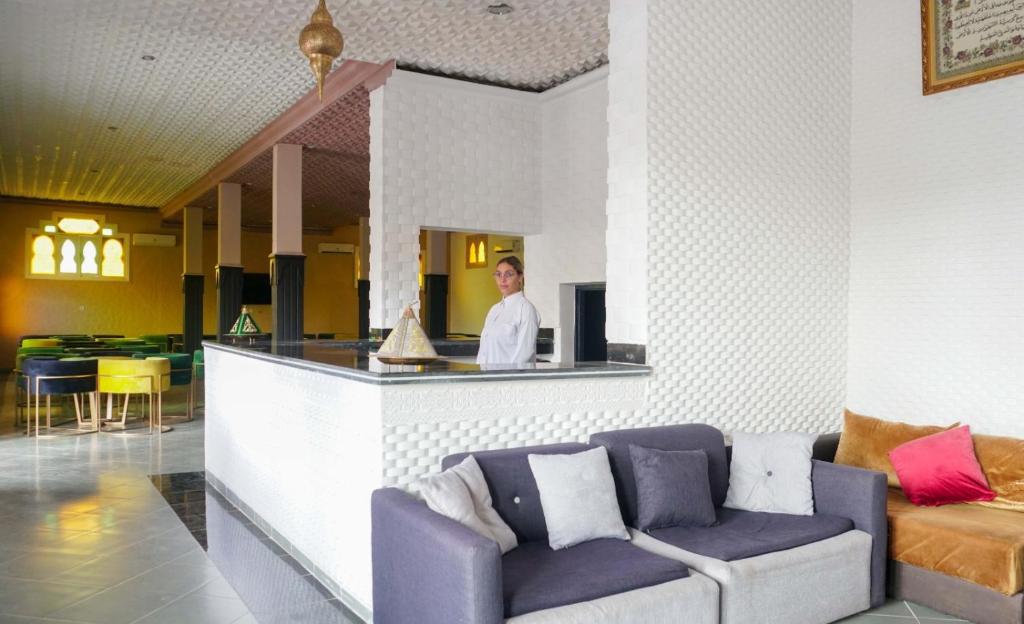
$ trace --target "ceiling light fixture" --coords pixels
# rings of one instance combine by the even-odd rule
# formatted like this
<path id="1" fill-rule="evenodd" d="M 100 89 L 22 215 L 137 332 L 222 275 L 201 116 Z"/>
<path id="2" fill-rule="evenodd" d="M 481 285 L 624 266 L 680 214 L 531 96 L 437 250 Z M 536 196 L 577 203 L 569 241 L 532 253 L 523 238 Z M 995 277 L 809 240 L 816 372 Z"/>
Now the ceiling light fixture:
<path id="1" fill-rule="evenodd" d="M 514 9 L 512 6 L 506 3 L 502 2 L 503 3 L 493 4 L 488 6 L 487 9 L 488 12 L 494 15 L 506 15 L 512 12 Z"/>
<path id="2" fill-rule="evenodd" d="M 341 53 L 344 47 L 344 40 L 340 31 L 334 26 L 332 18 L 325 4 L 325 0 L 319 0 L 318 7 L 314 10 L 309 23 L 302 30 L 299 37 L 299 48 L 307 58 L 317 82 L 318 99 L 322 102 L 322 94 L 324 81 L 334 61 Z"/>
<path id="3" fill-rule="evenodd" d="M 146 54 L 141 57 L 142 60 L 147 61 L 155 61 L 156 57 L 152 55 Z"/>

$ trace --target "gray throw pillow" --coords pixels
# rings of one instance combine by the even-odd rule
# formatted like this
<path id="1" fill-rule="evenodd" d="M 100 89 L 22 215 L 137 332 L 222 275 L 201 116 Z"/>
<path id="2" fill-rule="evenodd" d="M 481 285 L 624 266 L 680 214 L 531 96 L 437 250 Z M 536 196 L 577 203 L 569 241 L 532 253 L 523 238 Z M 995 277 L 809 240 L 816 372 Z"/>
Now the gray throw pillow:
<path id="1" fill-rule="evenodd" d="M 676 526 L 711 526 L 715 524 L 716 518 L 710 487 L 707 456 L 704 450 L 670 451 L 653 449 L 630 444 L 629 448 L 637 492 L 637 528 L 643 531 Z"/>

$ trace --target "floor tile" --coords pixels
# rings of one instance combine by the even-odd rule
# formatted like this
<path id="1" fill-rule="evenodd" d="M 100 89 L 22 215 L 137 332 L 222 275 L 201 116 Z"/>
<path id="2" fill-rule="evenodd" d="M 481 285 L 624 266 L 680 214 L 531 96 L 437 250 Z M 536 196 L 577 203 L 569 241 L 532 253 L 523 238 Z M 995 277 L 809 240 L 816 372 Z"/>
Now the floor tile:
<path id="1" fill-rule="evenodd" d="M 165 606 L 181 596 L 164 592 L 140 592 L 132 587 L 122 585 L 93 595 L 83 600 L 51 613 L 49 617 L 61 618 L 73 621 L 86 622 L 102 622 L 106 624 L 128 624 Z"/>
<path id="2" fill-rule="evenodd" d="M 49 580 L 58 575 L 94 560 L 98 557 L 94 554 L 78 554 L 33 552 L 8 561 L 0 566 L 0 577 L 18 578 L 34 580 Z"/>
<path id="3" fill-rule="evenodd" d="M 138 620 L 138 624 L 180 624 L 184 622 L 191 624 L 230 624 L 249 612 L 242 600 L 211 595 L 196 592 L 188 595 Z"/>
<path id="4" fill-rule="evenodd" d="M 84 599 L 97 592 L 96 588 L 49 582 L 30 581 L 18 579 L 1 579 L 0 587 L 0 612 L 17 615 L 42 617 L 62 608 Z"/>
<path id="5" fill-rule="evenodd" d="M 837 621 L 842 624 L 917 624 L 917 620 L 910 616 L 876 615 L 869 613 L 862 613 Z"/>
<path id="6" fill-rule="evenodd" d="M 908 602 L 908 607 L 913 613 L 917 617 L 923 620 L 927 619 L 963 622 L 962 618 L 944 613 L 916 603 Z"/>
<path id="7" fill-rule="evenodd" d="M 913 615 L 904 601 L 900 600 L 888 599 L 886 603 L 878 608 L 872 609 L 867 612 L 873 615 L 881 615 L 900 616 L 913 618 Z"/>

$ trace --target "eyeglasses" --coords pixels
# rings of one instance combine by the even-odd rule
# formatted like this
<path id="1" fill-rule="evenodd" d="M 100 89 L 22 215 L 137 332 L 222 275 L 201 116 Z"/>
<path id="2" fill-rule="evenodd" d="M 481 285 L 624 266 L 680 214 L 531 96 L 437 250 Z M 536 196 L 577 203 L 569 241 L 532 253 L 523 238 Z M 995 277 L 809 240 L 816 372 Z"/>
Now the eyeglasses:
<path id="1" fill-rule="evenodd" d="M 507 279 L 513 279 L 518 276 L 518 273 L 514 271 L 507 271 L 503 273 L 501 272 L 497 272 L 493 273 L 494 279 L 500 279 L 503 277 Z"/>

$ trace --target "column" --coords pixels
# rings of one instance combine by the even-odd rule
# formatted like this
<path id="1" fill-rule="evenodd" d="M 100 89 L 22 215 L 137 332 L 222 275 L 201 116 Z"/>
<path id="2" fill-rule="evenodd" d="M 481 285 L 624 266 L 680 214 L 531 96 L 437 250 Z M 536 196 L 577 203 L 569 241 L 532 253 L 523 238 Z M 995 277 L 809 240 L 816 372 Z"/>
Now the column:
<path id="1" fill-rule="evenodd" d="M 184 207 L 183 272 L 182 284 L 184 296 L 183 319 L 183 339 L 185 352 L 190 354 L 201 347 L 203 332 L 203 287 L 204 281 L 202 261 L 203 207 Z"/>
<path id="2" fill-rule="evenodd" d="M 270 268 L 272 291 L 272 328 L 274 342 L 299 341 L 303 338 L 304 255 L 302 249 L 302 145 L 278 144 L 273 147 L 272 226 L 272 252 L 270 258 Z"/>
<path id="3" fill-rule="evenodd" d="M 363 339 L 369 338 L 370 287 L 369 272 L 370 242 L 370 226 L 368 217 L 359 217 L 359 241 L 358 256 L 359 270 L 357 279 L 358 297 L 358 338 Z"/>
<path id="4" fill-rule="evenodd" d="M 242 304 L 243 268 L 241 261 L 241 185 L 234 183 L 219 183 L 218 188 L 218 255 L 216 269 L 217 307 L 217 331 L 218 339 L 228 332 L 239 315 Z"/>
<path id="5" fill-rule="evenodd" d="M 429 338 L 446 338 L 447 328 L 449 273 L 449 236 L 447 232 L 434 230 L 425 230 L 424 267 L 424 302 L 421 318 L 422 325 Z"/>
<path id="6" fill-rule="evenodd" d="M 608 108 L 608 185 L 606 239 L 606 334 L 609 361 L 643 363 L 647 362 L 648 324 L 648 161 L 648 78 L 647 74 L 648 28 L 648 0 L 612 0 L 609 11 L 610 41 L 609 45 Z"/>

